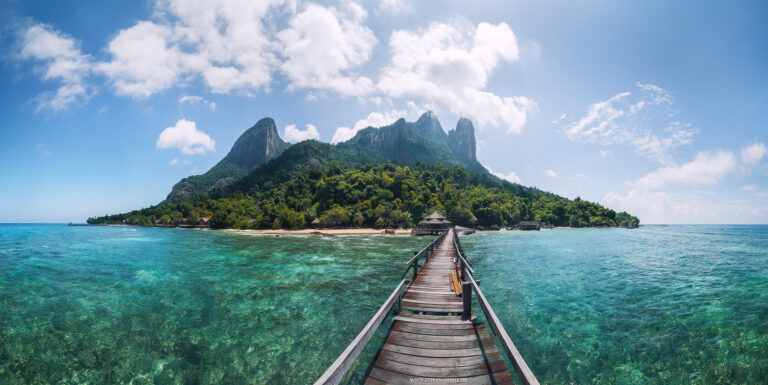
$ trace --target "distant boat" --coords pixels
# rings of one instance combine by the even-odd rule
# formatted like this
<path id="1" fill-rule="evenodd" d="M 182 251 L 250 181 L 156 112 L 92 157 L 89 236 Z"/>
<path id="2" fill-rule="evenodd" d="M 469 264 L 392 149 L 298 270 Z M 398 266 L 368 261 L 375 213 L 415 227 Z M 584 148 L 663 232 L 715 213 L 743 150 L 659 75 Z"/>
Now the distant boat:
<path id="1" fill-rule="evenodd" d="M 69 222 L 68 226 L 89 226 L 89 224 L 79 223 L 75 223 Z"/>

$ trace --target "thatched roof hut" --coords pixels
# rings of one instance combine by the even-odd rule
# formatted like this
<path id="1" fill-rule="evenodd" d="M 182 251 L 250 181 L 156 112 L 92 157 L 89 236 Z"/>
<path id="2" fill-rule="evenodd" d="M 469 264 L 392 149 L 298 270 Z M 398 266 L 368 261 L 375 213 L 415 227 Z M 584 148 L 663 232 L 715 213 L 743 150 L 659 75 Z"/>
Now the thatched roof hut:
<path id="1" fill-rule="evenodd" d="M 452 226 L 451 222 L 437 212 L 433 212 L 418 224 L 417 228 L 424 230 L 428 230 L 441 231 L 448 228 Z"/>

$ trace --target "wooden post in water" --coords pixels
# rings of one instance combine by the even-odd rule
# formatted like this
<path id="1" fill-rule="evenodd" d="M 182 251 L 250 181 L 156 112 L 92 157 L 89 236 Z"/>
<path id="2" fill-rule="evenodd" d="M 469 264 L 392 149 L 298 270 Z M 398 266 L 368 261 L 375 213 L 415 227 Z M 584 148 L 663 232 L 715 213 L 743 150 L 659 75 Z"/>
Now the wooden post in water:
<path id="1" fill-rule="evenodd" d="M 471 283 L 467 281 L 463 281 L 462 284 L 463 309 L 462 316 L 462 321 L 467 321 L 471 319 L 471 307 L 472 287 Z"/>

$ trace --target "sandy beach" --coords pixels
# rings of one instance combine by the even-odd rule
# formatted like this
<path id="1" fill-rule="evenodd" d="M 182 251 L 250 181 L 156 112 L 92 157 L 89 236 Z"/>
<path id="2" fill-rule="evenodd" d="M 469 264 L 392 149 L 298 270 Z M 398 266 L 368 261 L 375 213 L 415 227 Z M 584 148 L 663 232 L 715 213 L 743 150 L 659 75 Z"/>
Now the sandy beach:
<path id="1" fill-rule="evenodd" d="M 268 229 L 264 230 L 248 229 L 224 229 L 219 231 L 241 233 L 281 235 L 323 235 L 327 236 L 344 235 L 366 235 L 385 234 L 385 229 L 361 228 L 352 228 L 350 229 L 312 229 L 290 230 L 281 229 L 275 230 Z M 394 233 L 394 235 L 407 235 L 411 234 L 411 229 L 394 229 L 389 231 Z"/>

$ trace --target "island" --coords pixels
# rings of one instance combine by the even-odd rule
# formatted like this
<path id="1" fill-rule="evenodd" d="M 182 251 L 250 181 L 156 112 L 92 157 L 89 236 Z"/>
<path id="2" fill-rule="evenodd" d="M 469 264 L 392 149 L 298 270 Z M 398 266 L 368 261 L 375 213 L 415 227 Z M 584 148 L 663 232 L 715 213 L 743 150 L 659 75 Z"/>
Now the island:
<path id="1" fill-rule="evenodd" d="M 512 228 L 531 221 L 550 227 L 639 227 L 639 219 L 625 212 L 617 212 L 600 204 L 576 198 L 571 200 L 536 188 L 509 182 L 493 175 L 477 161 L 474 128 L 470 120 L 461 117 L 454 129 L 446 132 L 434 113 L 426 112 L 415 123 L 401 119 L 388 126 L 362 129 L 350 141 L 334 144 L 308 140 L 291 145 L 280 138 L 273 118 L 263 118 L 242 134 L 225 157 L 205 174 L 187 177 L 175 184 L 164 201 L 151 207 L 124 213 L 88 218 L 88 224 L 121 224 L 147 226 L 209 227 L 215 229 L 301 229 L 314 227 L 331 228 L 412 228 L 430 213 L 439 212 L 455 225 L 485 228 Z"/>

